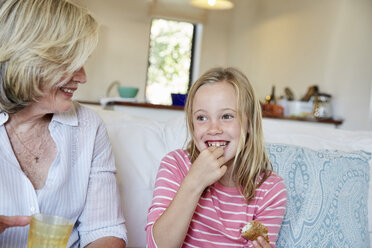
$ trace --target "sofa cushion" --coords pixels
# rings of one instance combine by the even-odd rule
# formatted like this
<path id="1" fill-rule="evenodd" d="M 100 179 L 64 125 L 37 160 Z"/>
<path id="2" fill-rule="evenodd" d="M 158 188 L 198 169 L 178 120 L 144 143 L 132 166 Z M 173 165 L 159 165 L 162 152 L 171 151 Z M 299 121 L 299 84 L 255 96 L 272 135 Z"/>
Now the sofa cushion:
<path id="1" fill-rule="evenodd" d="M 263 121 L 263 126 L 265 138 L 265 141 L 269 143 L 282 143 L 293 145 L 298 145 L 314 149 L 316 150 L 321 149 L 335 150 L 350 151 L 363 150 L 372 153 L 372 132 L 364 131 L 353 131 L 329 128 L 319 125 L 314 125 L 304 122 L 293 121 L 264 118 Z M 372 182 L 369 187 L 368 212 L 372 213 Z M 370 214 L 369 219 L 370 247 L 372 247 L 372 214 Z M 372 176 L 372 160 L 369 161 L 370 167 L 370 173 Z"/>
<path id="2" fill-rule="evenodd" d="M 190 140 L 188 132 L 186 126 L 186 121 L 185 116 L 181 116 L 179 117 L 174 119 L 164 124 L 164 140 L 166 148 L 167 153 L 168 153 L 177 149 L 185 149 L 187 146 L 189 140 Z"/>
<path id="3" fill-rule="evenodd" d="M 288 194 L 287 209 L 277 243 L 277 247 L 369 247 L 367 204 L 369 176 L 369 162 L 372 154 L 362 151 L 351 151 L 347 152 L 336 150 L 315 150 L 299 146 L 278 144 L 268 144 L 267 151 L 275 171 L 284 178 L 287 188 Z"/>

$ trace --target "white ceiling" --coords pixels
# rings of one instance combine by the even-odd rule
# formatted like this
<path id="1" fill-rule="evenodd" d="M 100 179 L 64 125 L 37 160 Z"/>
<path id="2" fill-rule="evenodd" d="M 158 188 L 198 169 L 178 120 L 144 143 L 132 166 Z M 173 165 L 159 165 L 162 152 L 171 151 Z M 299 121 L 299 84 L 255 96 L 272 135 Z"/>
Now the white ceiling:
<path id="1" fill-rule="evenodd" d="M 191 6 L 190 1 L 191 0 L 146 0 L 147 2 L 164 6 L 164 5 L 177 6 L 183 5 L 184 6 Z M 229 0 L 232 2 L 237 1 L 235 0 Z"/>
<path id="2" fill-rule="evenodd" d="M 157 2 L 165 3 L 180 4 L 188 4 L 189 2 L 189 0 L 150 0 L 148 1 Z"/>

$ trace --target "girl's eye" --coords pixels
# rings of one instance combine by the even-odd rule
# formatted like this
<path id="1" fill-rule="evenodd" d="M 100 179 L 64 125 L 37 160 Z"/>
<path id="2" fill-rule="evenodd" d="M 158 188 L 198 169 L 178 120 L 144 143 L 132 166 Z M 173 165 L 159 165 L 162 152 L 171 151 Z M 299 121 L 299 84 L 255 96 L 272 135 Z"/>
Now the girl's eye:
<path id="1" fill-rule="evenodd" d="M 197 115 L 196 120 L 201 121 L 205 121 L 207 118 L 204 116 L 198 116 Z"/>
<path id="2" fill-rule="evenodd" d="M 222 119 L 230 119 L 234 118 L 234 116 L 230 114 L 224 114 L 222 117 Z"/>

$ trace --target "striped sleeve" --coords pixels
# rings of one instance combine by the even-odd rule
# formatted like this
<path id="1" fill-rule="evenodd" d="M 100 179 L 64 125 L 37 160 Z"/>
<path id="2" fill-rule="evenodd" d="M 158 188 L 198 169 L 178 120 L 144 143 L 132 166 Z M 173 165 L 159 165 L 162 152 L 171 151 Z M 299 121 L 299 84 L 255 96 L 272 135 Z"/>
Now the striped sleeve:
<path id="1" fill-rule="evenodd" d="M 120 197 L 115 177 L 116 171 L 114 158 L 108 136 L 105 127 L 101 121 L 97 131 L 97 133 L 94 148 L 91 168 L 89 178 L 89 182 L 84 209 L 78 220 L 80 223 L 78 227 L 80 239 L 80 246 L 84 247 L 90 243 L 100 238 L 111 236 L 122 239 L 128 244 L 126 233 L 125 220 L 120 207 Z"/>
<path id="2" fill-rule="evenodd" d="M 156 179 L 155 184 L 153 195 L 152 203 L 149 209 L 148 213 L 146 229 L 147 235 L 147 244 L 149 248 L 157 247 L 153 237 L 152 227 L 155 222 L 163 213 L 167 209 L 177 192 L 188 170 L 188 162 L 186 162 L 186 155 L 184 151 L 180 150 L 177 150 L 168 154 L 162 159 L 158 172 Z"/>
<path id="3" fill-rule="evenodd" d="M 286 208 L 287 194 L 286 188 L 284 182 L 282 178 L 274 173 L 257 189 L 257 193 L 256 197 L 258 208 L 256 214 L 255 220 L 259 221 L 267 227 L 269 232 L 269 238 L 271 247 L 276 247 L 276 243 L 283 219 L 285 212 Z"/>

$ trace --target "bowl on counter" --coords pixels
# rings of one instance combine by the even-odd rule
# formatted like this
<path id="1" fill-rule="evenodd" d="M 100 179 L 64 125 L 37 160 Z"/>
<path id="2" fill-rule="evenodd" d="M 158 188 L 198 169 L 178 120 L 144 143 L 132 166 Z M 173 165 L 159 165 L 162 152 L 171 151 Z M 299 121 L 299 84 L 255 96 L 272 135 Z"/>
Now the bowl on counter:
<path id="1" fill-rule="evenodd" d="M 122 86 L 118 86 L 117 89 L 120 97 L 125 98 L 135 98 L 137 94 L 139 89 L 138 87 Z"/>

